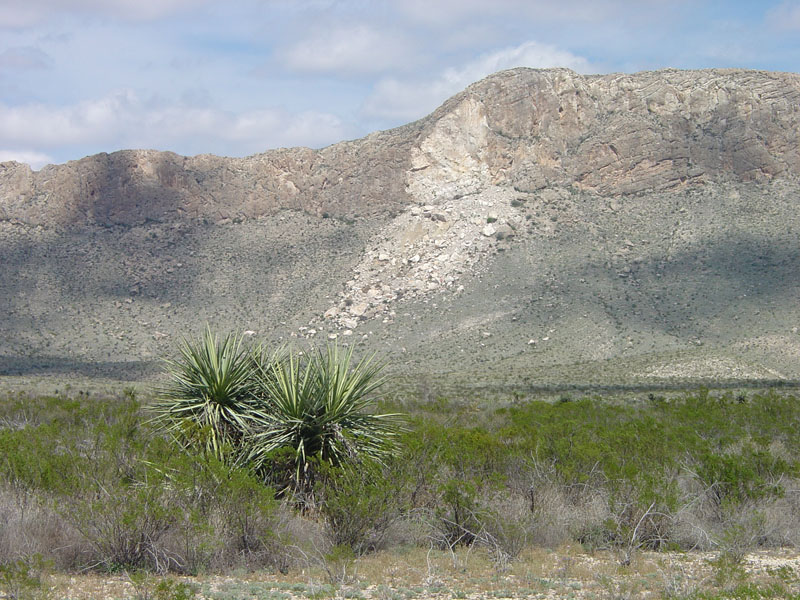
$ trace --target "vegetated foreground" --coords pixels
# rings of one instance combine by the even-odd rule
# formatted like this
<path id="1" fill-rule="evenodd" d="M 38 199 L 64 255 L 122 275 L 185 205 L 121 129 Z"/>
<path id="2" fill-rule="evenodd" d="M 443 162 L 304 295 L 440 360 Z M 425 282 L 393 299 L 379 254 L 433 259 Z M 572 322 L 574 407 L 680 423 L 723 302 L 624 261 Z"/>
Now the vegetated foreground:
<path id="1" fill-rule="evenodd" d="M 343 596 L 379 598 L 450 597 L 613 597 L 749 598 L 794 597 L 800 594 L 797 548 L 800 516 L 800 403 L 789 394 L 713 395 L 705 391 L 669 399 L 654 396 L 624 403 L 564 397 L 556 403 L 518 397 L 499 404 L 463 399 L 401 402 L 380 411 L 408 413 L 408 426 L 383 466 L 365 462 L 356 468 L 332 467 L 313 480 L 314 504 L 299 505 L 291 494 L 278 497 L 259 475 L 204 452 L 188 452 L 161 429 L 131 389 L 116 397 L 93 397 L 81 392 L 54 396 L 7 395 L 0 404 L 0 593 L 10 598 L 271 598 Z"/>

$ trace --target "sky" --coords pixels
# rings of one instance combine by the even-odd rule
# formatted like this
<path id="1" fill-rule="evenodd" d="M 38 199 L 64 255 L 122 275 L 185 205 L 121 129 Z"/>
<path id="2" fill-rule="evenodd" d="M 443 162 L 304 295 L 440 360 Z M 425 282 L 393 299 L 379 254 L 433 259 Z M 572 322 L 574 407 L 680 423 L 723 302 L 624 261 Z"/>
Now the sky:
<path id="1" fill-rule="evenodd" d="M 317 148 L 419 119 L 474 81 L 500 70 L 515 67 L 566 67 L 583 74 L 638 71 L 665 68 L 740 68 L 800 72 L 800 1 L 629 0 L 0 0 L 0 161 L 15 160 L 38 167 L 132 147 L 168 150 L 186 155 L 209 153 L 227 156 L 245 156 L 276 148 L 302 145 Z"/>

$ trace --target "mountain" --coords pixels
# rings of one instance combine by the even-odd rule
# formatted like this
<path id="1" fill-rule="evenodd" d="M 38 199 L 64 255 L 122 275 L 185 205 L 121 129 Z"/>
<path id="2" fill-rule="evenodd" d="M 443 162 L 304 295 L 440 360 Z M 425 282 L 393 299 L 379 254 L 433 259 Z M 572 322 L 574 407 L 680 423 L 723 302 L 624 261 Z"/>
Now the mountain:
<path id="1" fill-rule="evenodd" d="M 198 333 L 207 321 L 219 328 L 245 330 L 278 342 L 315 343 L 331 338 L 384 356 L 396 371 L 426 381 L 656 386 L 689 381 L 800 380 L 800 75 L 736 70 L 676 71 L 582 76 L 568 70 L 513 69 L 475 83 L 418 122 L 318 150 L 284 148 L 245 158 L 183 157 L 165 152 L 134 150 L 94 156 L 34 172 L 20 163 L 0 163 L 0 314 L 1 374 L 78 373 L 126 378 L 148 378 L 183 335 Z"/>

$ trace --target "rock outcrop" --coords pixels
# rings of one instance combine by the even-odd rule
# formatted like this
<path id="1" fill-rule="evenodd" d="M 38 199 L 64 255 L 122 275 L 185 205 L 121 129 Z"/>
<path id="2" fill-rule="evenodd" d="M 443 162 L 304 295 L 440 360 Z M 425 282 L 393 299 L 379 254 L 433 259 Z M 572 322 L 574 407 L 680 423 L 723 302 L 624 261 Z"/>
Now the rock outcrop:
<path id="1" fill-rule="evenodd" d="M 124 225 L 192 219 L 222 220 L 270 215 L 281 209 L 297 209 L 318 215 L 382 214 L 413 203 L 436 204 L 496 186 L 531 192 L 554 186 L 570 186 L 604 195 L 618 195 L 666 189 L 711 180 L 765 181 L 777 176 L 796 176 L 800 171 L 800 79 L 798 75 L 734 70 L 663 71 L 624 75 L 582 76 L 568 70 L 517 69 L 492 75 L 449 100 L 432 115 L 409 126 L 316 150 L 300 148 L 277 150 L 241 159 L 206 155 L 183 157 L 167 152 L 133 150 L 102 154 L 33 172 L 23 164 L 0 164 L 0 219 L 45 226 Z"/>

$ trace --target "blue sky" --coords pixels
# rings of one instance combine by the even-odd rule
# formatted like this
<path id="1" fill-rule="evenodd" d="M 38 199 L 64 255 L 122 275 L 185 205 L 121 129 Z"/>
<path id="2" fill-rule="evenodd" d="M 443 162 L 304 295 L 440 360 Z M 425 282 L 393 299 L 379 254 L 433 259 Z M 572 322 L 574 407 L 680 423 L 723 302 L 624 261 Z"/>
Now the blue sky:
<path id="1" fill-rule="evenodd" d="M 28 161 L 34 168 L 125 148 L 155 148 L 189 155 L 203 153 L 243 156 L 278 147 L 301 145 L 319 147 L 409 122 L 430 112 L 448 97 L 494 71 L 517 66 L 568 67 L 582 73 L 631 72 L 669 67 L 684 68 L 733 67 L 800 72 L 800 1 L 575 0 L 385 0 L 0 0 L 0 160 Z"/>

